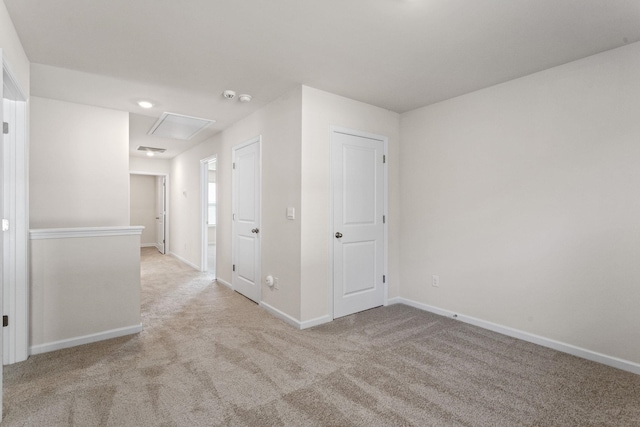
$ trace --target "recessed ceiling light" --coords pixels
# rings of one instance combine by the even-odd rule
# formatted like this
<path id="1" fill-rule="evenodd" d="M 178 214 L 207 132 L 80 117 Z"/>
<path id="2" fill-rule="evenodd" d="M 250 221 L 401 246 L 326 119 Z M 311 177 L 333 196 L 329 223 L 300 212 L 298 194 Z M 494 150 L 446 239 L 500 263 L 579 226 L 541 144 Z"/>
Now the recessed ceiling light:
<path id="1" fill-rule="evenodd" d="M 143 101 L 139 101 L 138 104 L 139 106 L 146 109 L 151 108 L 153 107 L 153 103 L 150 103 L 152 102 L 141 100 Z"/>
<path id="2" fill-rule="evenodd" d="M 154 156 L 154 152 L 151 151 L 147 151 L 146 155 L 149 157 L 153 157 Z"/>

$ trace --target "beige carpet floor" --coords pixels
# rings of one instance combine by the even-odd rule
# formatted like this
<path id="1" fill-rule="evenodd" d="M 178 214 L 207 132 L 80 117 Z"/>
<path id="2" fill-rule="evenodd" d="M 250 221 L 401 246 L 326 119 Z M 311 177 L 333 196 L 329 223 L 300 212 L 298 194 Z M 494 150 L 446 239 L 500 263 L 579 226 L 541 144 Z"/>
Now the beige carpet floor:
<path id="1" fill-rule="evenodd" d="M 343 318 L 311 330 L 299 331 L 271 316 L 250 301 L 167 256 L 148 249 L 143 250 L 142 287 L 143 333 L 36 356 L 4 369 L 4 426 L 449 426 L 640 426 L 640 377 L 402 305 L 379 308 Z"/>

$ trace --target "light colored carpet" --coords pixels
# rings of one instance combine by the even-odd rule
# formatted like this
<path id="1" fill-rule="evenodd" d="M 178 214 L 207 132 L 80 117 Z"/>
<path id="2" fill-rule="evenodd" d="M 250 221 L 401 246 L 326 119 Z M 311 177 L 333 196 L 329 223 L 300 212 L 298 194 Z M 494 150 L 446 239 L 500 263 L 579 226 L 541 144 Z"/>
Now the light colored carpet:
<path id="1" fill-rule="evenodd" d="M 273 317 L 248 300 L 174 260 L 150 248 L 143 250 L 142 289 L 144 330 L 141 334 L 41 355 L 5 368 L 4 426 L 361 426 L 640 426 L 640 376 L 624 372 L 401 305 L 369 310 L 310 330 L 298 331 Z"/>

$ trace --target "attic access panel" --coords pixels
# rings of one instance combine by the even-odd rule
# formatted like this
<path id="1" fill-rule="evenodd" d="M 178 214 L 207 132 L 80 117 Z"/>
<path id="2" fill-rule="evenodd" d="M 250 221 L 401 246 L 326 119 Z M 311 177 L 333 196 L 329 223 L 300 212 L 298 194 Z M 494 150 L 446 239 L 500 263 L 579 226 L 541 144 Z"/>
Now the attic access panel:
<path id="1" fill-rule="evenodd" d="M 162 115 L 149 131 L 148 134 L 159 137 L 183 140 L 189 140 L 211 124 L 215 122 L 214 120 L 205 119 L 170 113 L 163 113 Z"/>

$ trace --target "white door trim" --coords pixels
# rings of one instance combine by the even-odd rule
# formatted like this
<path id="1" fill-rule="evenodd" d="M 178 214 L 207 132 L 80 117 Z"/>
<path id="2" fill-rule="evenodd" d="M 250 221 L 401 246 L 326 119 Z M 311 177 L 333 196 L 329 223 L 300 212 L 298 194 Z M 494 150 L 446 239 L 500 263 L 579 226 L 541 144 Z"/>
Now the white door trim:
<path id="1" fill-rule="evenodd" d="M 201 254 L 200 271 L 204 272 L 207 271 L 208 265 L 208 242 L 204 237 L 208 231 L 208 227 L 205 221 L 208 215 L 208 169 L 209 163 L 213 160 L 217 160 L 217 154 L 200 160 L 200 177 L 201 215 L 200 219 L 201 227 Z M 216 226 L 216 235 L 217 233 L 217 224 Z M 217 211 L 217 205 L 216 207 L 216 213 Z"/>
<path id="2" fill-rule="evenodd" d="M 165 254 L 170 254 L 170 229 L 169 225 L 170 215 L 170 175 L 166 173 L 159 173 L 140 171 L 130 171 L 129 174 L 132 175 L 143 175 L 159 177 L 163 177 L 165 180 L 165 217 L 164 221 L 165 233 L 165 245 L 164 243 Z"/>
<path id="3" fill-rule="evenodd" d="M 260 195 L 260 203 L 258 207 L 258 215 L 260 227 L 262 226 L 262 136 L 259 135 L 242 143 L 236 145 L 232 147 L 232 162 L 235 162 L 236 158 L 236 151 L 252 144 L 257 143 L 259 148 L 259 156 L 258 160 L 259 164 L 259 169 L 258 173 L 260 177 L 259 181 L 260 185 L 259 191 Z M 235 256 L 236 252 L 235 242 L 236 230 L 236 222 L 234 218 L 234 211 L 236 203 L 235 199 L 236 177 L 233 167 L 232 168 L 232 204 L 231 202 L 232 232 L 231 246 L 232 254 L 232 264 L 236 264 Z M 262 300 L 262 277 L 261 273 L 262 263 L 262 238 L 261 235 L 258 239 L 258 244 L 260 256 L 260 261 L 257 267 L 255 276 L 257 277 L 258 293 L 258 300 L 254 302 L 259 304 Z M 234 281 L 234 275 L 232 271 L 231 284 L 233 290 L 237 290 Z"/>
<path id="4" fill-rule="evenodd" d="M 384 285 L 384 296 L 383 305 L 387 306 L 388 302 L 389 274 L 388 273 L 388 227 L 389 222 L 388 205 L 388 137 L 380 135 L 352 129 L 344 127 L 331 125 L 329 128 L 329 138 L 330 152 L 329 159 L 333 158 L 333 138 L 334 134 L 346 134 L 381 141 L 383 142 L 383 150 L 386 161 L 383 170 L 383 175 L 384 185 L 383 192 L 384 196 L 383 209 L 386 220 L 384 228 L 384 274 L 386 278 Z M 333 185 L 333 173 L 330 159 L 329 165 L 330 185 L 330 198 L 329 209 L 330 221 L 329 240 L 328 238 L 330 260 L 329 267 L 329 281 L 328 285 L 329 289 L 328 296 L 329 315 L 332 320 L 334 319 L 334 236 L 335 225 L 334 220 Z"/>
<path id="5" fill-rule="evenodd" d="M 11 110 L 9 144 L 4 144 L 4 164 L 2 168 L 4 175 L 4 186 L 5 190 L 3 203 L 4 209 L 2 217 L 9 220 L 9 230 L 5 232 L 3 258 L 3 314 L 9 315 L 9 326 L 3 331 L 3 364 L 15 363 L 27 359 L 29 350 L 28 344 L 29 326 L 29 305 L 28 286 L 29 282 L 28 251 L 29 210 L 28 197 L 28 115 L 26 95 L 11 69 L 10 65 L 0 49 L 3 68 L 2 86 L 3 90 L 3 103 L 5 98 L 11 101 Z M 8 163 L 11 168 L 5 168 Z"/>

